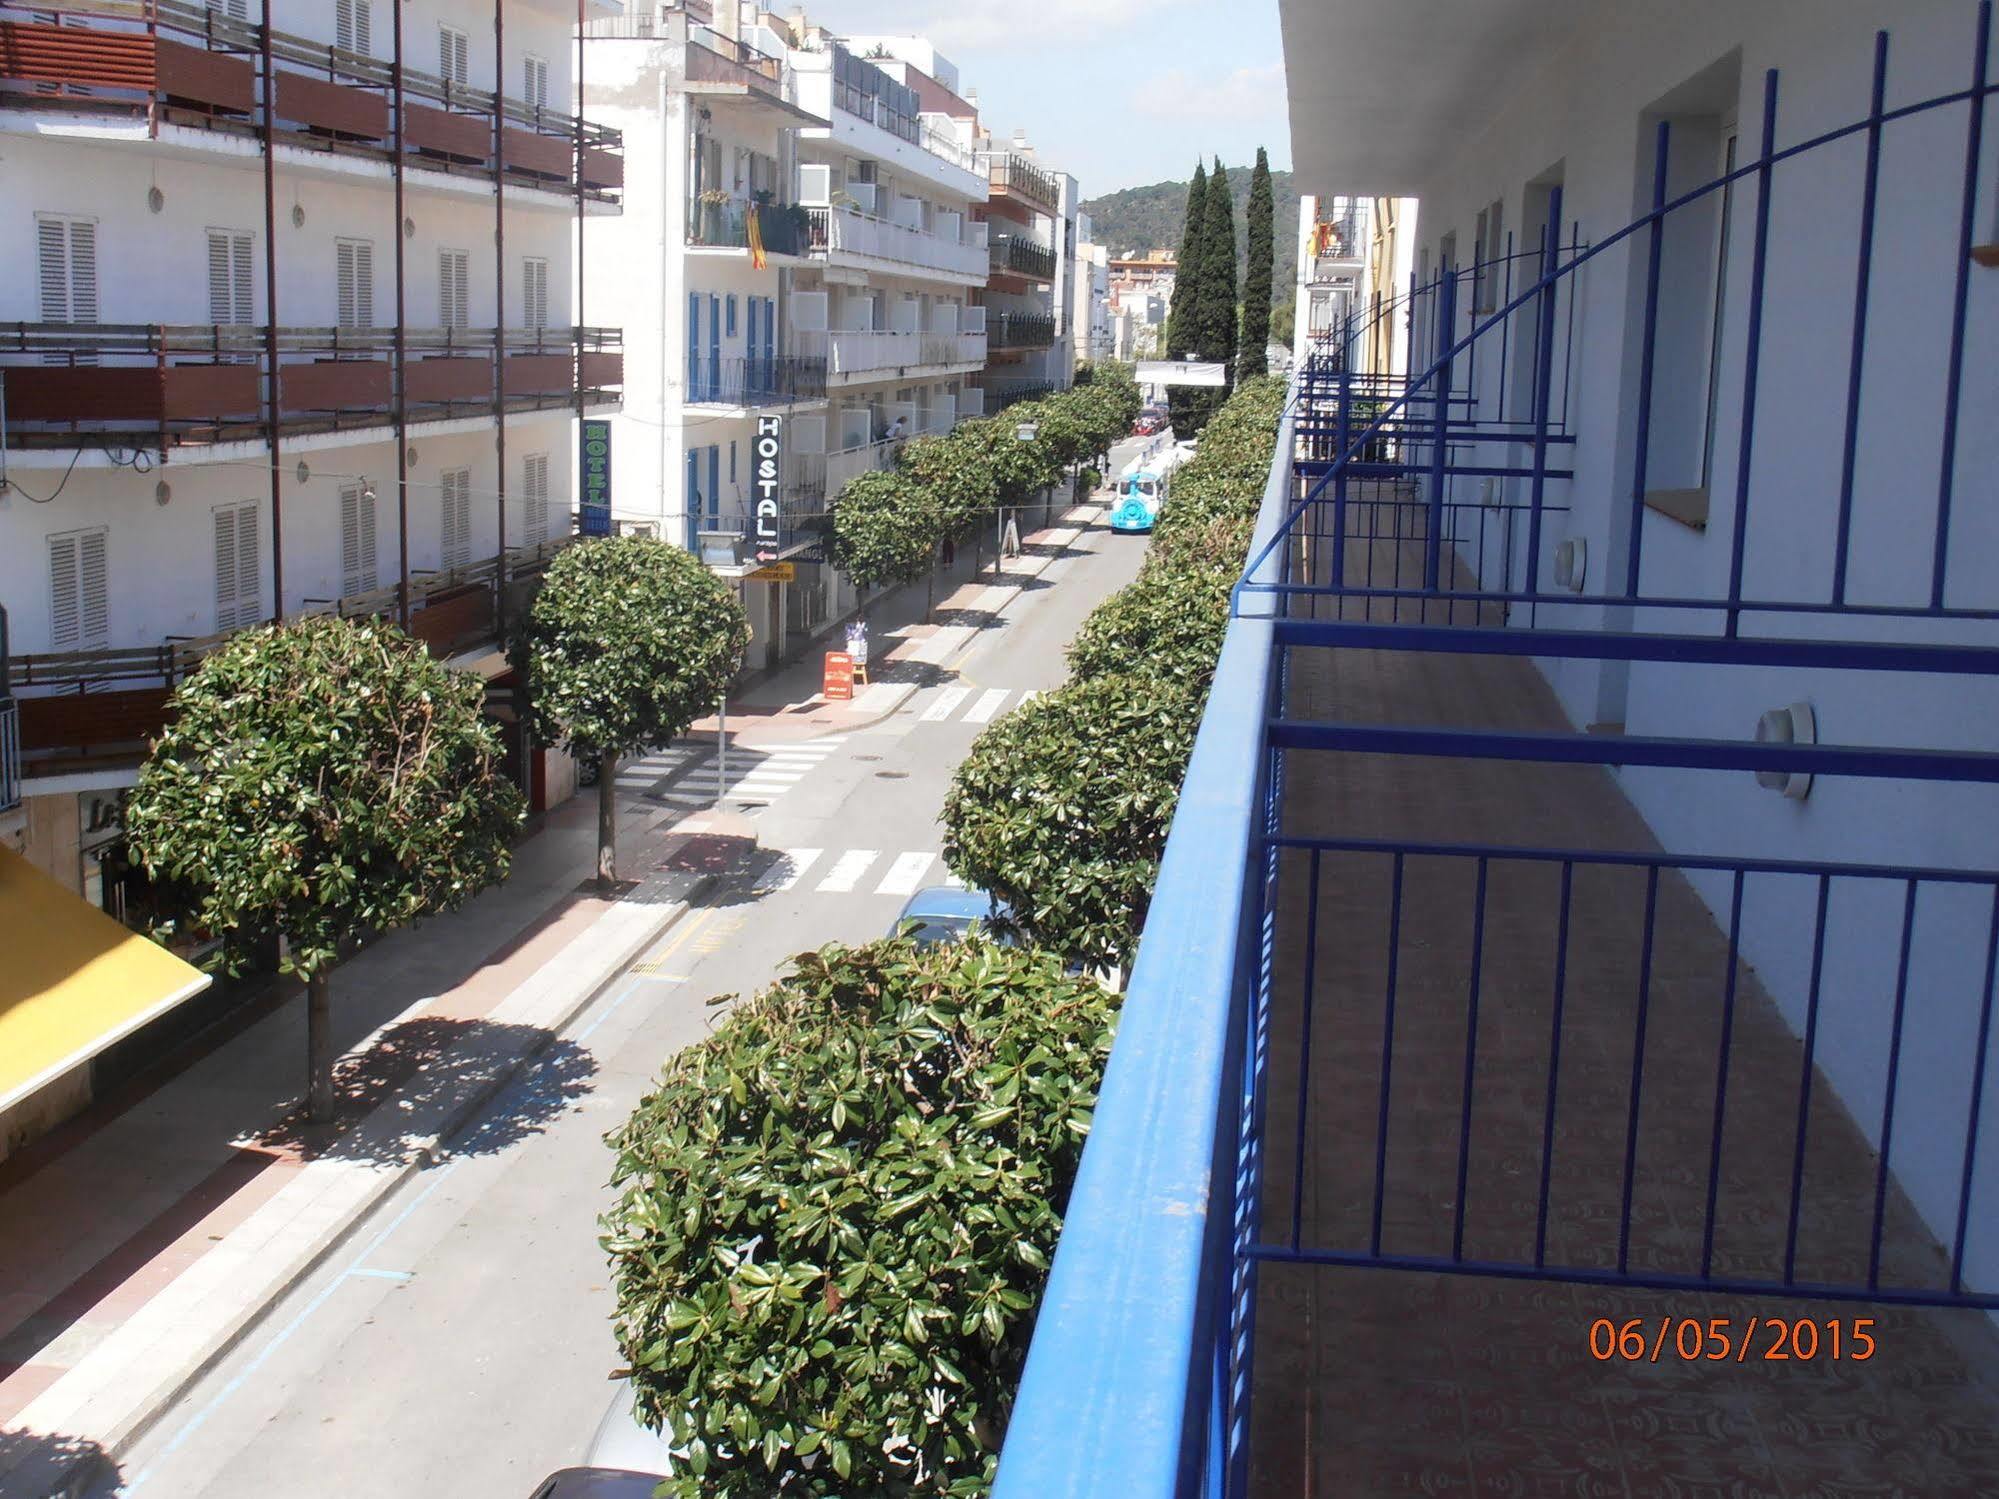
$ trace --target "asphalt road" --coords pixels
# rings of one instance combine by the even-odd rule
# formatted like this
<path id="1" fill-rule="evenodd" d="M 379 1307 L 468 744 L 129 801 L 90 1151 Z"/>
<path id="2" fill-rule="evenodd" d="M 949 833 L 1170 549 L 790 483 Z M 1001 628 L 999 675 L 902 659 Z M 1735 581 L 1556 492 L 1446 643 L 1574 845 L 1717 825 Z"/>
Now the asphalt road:
<path id="1" fill-rule="evenodd" d="M 865 939 L 887 930 L 910 887 L 944 882 L 936 819 L 950 774 L 987 719 L 1063 679 L 1062 649 L 1091 606 L 1135 575 L 1145 542 L 1097 528 L 1046 574 L 1047 585 L 974 640 L 945 680 L 918 691 L 893 719 L 848 736 L 756 817 L 760 860 L 685 916 L 444 1150 L 437 1164 L 413 1176 L 122 1458 L 123 1486 L 99 1491 L 157 1499 L 352 1499 L 355 1495 L 525 1497 L 548 1471 L 578 1460 L 609 1398 L 606 1372 L 616 1365 L 606 1264 L 595 1239 L 611 1161 L 600 1137 L 627 1115 L 667 1055 L 704 1035 L 717 1018 L 709 997 L 751 991 L 770 980 L 786 957 L 832 939 Z"/>

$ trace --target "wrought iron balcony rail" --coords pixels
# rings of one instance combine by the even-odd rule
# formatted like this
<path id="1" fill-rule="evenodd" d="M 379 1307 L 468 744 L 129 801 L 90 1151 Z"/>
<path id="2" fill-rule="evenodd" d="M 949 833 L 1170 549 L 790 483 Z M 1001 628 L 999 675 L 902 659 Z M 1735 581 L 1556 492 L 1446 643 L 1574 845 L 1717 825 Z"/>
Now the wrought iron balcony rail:
<path id="1" fill-rule="evenodd" d="M 990 347 L 1003 350 L 1047 348 L 1052 345 L 1057 334 L 1053 316 L 1002 312 L 994 314 L 989 311 L 987 329 Z"/>
<path id="2" fill-rule="evenodd" d="M 59 447 L 108 440 L 159 448 L 256 436 L 272 418 L 272 353 L 267 329 L 257 325 L 94 325 L 63 323 L 0 323 L 0 381 L 4 381 L 10 440 L 26 446 Z M 610 401 L 622 383 L 622 340 L 617 328 L 533 329 L 410 328 L 398 339 L 393 328 L 280 327 L 275 339 L 276 419 L 286 431 L 373 426 L 391 421 L 399 400 L 411 419 L 424 420 L 505 406 L 509 411 L 572 404 L 580 391 L 587 400 Z"/>
<path id="3" fill-rule="evenodd" d="M 989 188 L 1024 200 L 1050 213 L 1058 212 L 1061 200 L 1055 176 L 1019 153 L 1009 151 L 979 152 L 981 166 L 987 175 Z"/>
<path id="4" fill-rule="evenodd" d="M 823 399 L 827 389 L 827 361 L 825 356 L 784 354 L 767 356 L 733 356 L 708 362 L 690 377 L 688 393 L 689 404 L 736 406 L 782 406 Z"/>
<path id="5" fill-rule="evenodd" d="M 983 410 L 985 414 L 994 414 L 1018 403 L 1037 400 L 1054 393 L 1057 388 L 1052 381 L 1001 379 L 985 376 L 976 378 L 972 383 L 976 389 L 983 393 Z"/>
<path id="6" fill-rule="evenodd" d="M 764 252 L 802 258 L 814 249 L 812 213 L 823 212 L 783 203 L 761 203 L 733 196 L 717 203 L 693 196 L 687 204 L 687 243 L 696 246 L 746 249 L 750 247 L 750 230 L 753 218 Z"/>
<path id="7" fill-rule="evenodd" d="M 497 169 L 514 183 L 613 199 L 623 183 L 621 133 L 573 115 L 404 66 L 401 72 L 402 116 L 395 118 L 396 70 L 391 62 L 273 29 L 267 77 L 261 27 L 187 0 L 87 0 L 81 5 L 0 4 L 0 21 L 0 94 L 19 107 L 141 111 L 153 125 L 172 123 L 244 134 L 259 134 L 267 100 L 279 139 L 288 144 L 388 159 L 399 148 L 410 163 L 432 169 L 490 175 Z"/>
<path id="8" fill-rule="evenodd" d="M 1051 281 L 1055 275 L 1056 259 L 1053 249 L 1035 240 L 1017 235 L 1002 234 L 993 237 L 988 241 L 989 265 L 995 271 L 1015 273 L 1037 281 Z"/>

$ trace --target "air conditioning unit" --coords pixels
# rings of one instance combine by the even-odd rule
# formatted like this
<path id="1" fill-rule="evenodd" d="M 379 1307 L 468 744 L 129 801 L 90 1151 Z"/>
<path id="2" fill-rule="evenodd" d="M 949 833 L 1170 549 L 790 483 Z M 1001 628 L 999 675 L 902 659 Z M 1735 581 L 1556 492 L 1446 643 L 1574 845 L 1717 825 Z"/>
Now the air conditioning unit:
<path id="1" fill-rule="evenodd" d="M 1817 743 L 1815 710 L 1808 702 L 1797 702 L 1788 706 L 1763 712 L 1758 722 L 1755 737 L 1758 744 L 1813 745 Z M 1780 770 L 1760 770 L 1755 773 L 1758 786 L 1779 792 L 1789 799 L 1803 800 L 1810 794 L 1813 778 L 1812 774 Z"/>
<path id="2" fill-rule="evenodd" d="M 1553 565 L 1554 579 L 1557 586 L 1579 595 L 1585 587 L 1587 560 L 1586 538 L 1572 537 L 1563 540 L 1555 548 Z"/>

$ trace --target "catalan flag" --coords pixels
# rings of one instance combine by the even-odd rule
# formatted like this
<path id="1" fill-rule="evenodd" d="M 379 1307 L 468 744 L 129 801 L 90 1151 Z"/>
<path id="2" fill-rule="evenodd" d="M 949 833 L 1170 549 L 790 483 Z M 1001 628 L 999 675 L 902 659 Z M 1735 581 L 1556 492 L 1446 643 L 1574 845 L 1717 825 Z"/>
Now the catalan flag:
<path id="1" fill-rule="evenodd" d="M 753 269 L 762 270 L 767 267 L 767 260 L 761 232 L 758 205 L 753 203 L 748 206 L 746 216 L 746 236 L 751 255 Z"/>

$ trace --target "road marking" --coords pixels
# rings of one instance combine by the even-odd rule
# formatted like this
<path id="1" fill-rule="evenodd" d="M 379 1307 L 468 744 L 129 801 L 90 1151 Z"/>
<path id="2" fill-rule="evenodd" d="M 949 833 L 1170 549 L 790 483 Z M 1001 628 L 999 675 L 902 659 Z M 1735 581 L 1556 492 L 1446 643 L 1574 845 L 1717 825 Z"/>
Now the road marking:
<path id="1" fill-rule="evenodd" d="M 805 872 L 821 857 L 823 850 L 814 847 L 780 851 L 777 861 L 762 873 L 752 887 L 753 893 L 773 893 L 788 890 L 797 884 Z"/>
<path id="2" fill-rule="evenodd" d="M 1024 706 L 1042 694 L 1040 689 L 1028 689 L 1023 692 L 1018 706 Z"/>
<path id="3" fill-rule="evenodd" d="M 995 688 L 985 691 L 965 714 L 963 721 L 969 723 L 986 723 L 995 716 L 1011 693 L 1011 688 Z"/>
<path id="4" fill-rule="evenodd" d="M 921 716 L 921 722 L 936 722 L 946 720 L 970 695 L 971 689 L 960 686 L 944 688 Z"/>
<path id="5" fill-rule="evenodd" d="M 853 890 L 866 870 L 878 856 L 879 850 L 849 850 L 842 854 L 816 889 L 819 893 L 845 893 Z"/>
<path id="6" fill-rule="evenodd" d="M 876 888 L 875 893 L 881 895 L 909 896 L 919 888 L 935 856 L 931 851 L 901 853 L 895 860 Z"/>
<path id="7" fill-rule="evenodd" d="M 966 882 L 954 873 L 949 872 L 947 868 L 943 883 L 948 888 L 961 890 L 967 888 Z"/>

